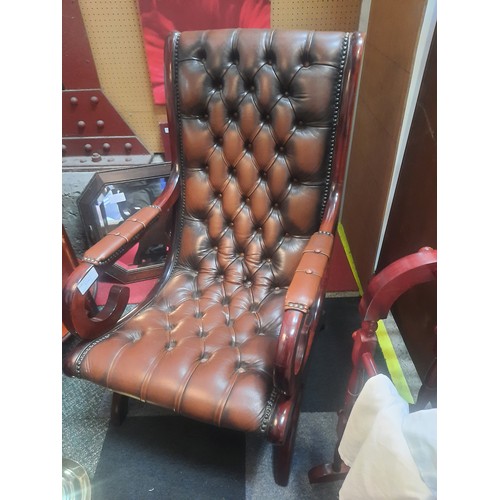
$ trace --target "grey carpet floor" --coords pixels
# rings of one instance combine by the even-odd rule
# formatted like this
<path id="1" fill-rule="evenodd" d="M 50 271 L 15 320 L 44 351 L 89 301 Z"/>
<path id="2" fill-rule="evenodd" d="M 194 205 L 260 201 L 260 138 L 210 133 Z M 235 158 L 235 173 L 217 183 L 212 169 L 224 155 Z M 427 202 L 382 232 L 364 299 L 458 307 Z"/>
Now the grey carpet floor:
<path id="1" fill-rule="evenodd" d="M 246 436 L 246 454 L 245 467 L 246 471 L 245 500 L 272 499 L 333 499 L 338 498 L 339 483 L 333 483 L 313 485 L 309 484 L 307 473 L 310 468 L 318 464 L 331 461 L 333 454 L 336 437 L 335 429 L 337 418 L 336 412 L 302 412 L 300 417 L 289 485 L 285 488 L 275 485 L 272 473 L 272 446 L 260 437 L 253 435 Z M 79 462 L 85 468 L 91 480 L 94 476 L 109 425 L 109 408 L 111 401 L 111 392 L 86 381 L 63 376 L 63 443 L 62 456 Z M 165 410 L 131 400 L 127 419 L 137 416 L 150 416 L 169 415 Z M 213 498 L 208 489 L 206 499 Z"/>

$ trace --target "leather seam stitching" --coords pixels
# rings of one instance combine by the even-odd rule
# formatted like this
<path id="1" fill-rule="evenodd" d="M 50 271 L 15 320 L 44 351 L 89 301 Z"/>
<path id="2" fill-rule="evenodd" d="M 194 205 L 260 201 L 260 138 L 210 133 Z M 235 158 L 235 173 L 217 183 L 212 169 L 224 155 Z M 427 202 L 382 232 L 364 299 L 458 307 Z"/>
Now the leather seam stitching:
<path id="1" fill-rule="evenodd" d="M 330 143 L 330 149 L 328 153 L 328 164 L 326 182 L 320 214 L 321 219 L 323 218 L 324 212 L 329 195 L 332 172 L 333 162 L 335 151 L 340 105 L 344 76 L 344 70 L 348 47 L 349 33 L 345 33 L 343 39 L 338 81 L 334 93 L 334 106 L 332 122 L 332 133 Z"/>

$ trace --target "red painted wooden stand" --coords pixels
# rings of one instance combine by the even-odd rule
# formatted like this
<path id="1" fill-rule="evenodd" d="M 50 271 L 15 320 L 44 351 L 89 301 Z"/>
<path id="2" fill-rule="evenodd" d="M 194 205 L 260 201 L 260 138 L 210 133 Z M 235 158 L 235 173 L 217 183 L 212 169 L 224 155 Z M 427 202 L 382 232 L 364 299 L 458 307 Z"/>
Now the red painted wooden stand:
<path id="1" fill-rule="evenodd" d="M 359 309 L 362 320 L 361 327 L 352 334 L 354 342 L 352 353 L 352 360 L 353 366 L 347 389 L 343 408 L 339 413 L 337 428 L 337 442 L 333 462 L 319 465 L 312 468 L 309 472 L 309 483 L 329 482 L 344 479 L 348 469 L 342 461 L 338 452 L 338 448 L 352 408 L 367 378 L 377 374 L 377 368 L 374 359 L 374 354 L 377 343 L 376 331 L 378 320 L 386 318 L 394 302 L 404 293 L 415 286 L 437 279 L 437 251 L 428 247 L 424 247 L 417 252 L 397 260 L 372 278 L 360 303 Z M 427 373 L 418 394 L 417 402 L 411 407 L 411 411 L 422 409 L 429 403 L 436 408 L 437 378 L 437 360 L 434 360 Z"/>

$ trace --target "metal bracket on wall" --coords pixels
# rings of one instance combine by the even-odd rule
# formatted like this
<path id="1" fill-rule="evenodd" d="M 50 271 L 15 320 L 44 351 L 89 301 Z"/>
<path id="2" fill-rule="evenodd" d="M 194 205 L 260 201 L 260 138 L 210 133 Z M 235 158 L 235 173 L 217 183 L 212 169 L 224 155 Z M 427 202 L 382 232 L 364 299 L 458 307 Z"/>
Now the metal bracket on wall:
<path id="1" fill-rule="evenodd" d="M 130 166 L 147 164 L 152 161 L 153 156 L 143 145 L 106 97 L 100 89 L 76 89 L 62 91 L 62 162 L 63 170 L 70 170 L 76 167 L 80 170 L 96 170 L 104 168 L 111 168 L 125 165 Z"/>

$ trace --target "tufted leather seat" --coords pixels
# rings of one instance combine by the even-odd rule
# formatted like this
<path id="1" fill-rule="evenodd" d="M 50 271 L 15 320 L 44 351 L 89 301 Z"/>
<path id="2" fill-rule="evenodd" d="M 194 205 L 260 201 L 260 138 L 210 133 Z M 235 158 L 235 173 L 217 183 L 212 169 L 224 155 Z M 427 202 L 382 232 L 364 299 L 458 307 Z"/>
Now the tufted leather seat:
<path id="1" fill-rule="evenodd" d="M 349 52 L 356 44 L 351 33 L 339 33 L 241 29 L 175 33 L 167 39 L 166 52 L 168 114 L 172 144 L 174 171 L 180 176 L 173 258 L 154 294 L 136 313 L 77 347 L 65 363 L 66 374 L 89 379 L 116 392 L 171 409 L 180 414 L 209 423 L 248 432 L 259 431 L 269 433 L 280 402 L 293 399 L 297 388 L 279 383 L 281 373 L 276 364 L 288 332 L 283 332 L 286 310 L 301 318 L 316 311 L 333 243 L 333 232 L 342 182 L 345 148 L 350 122 L 341 105 L 347 84 L 344 80 Z M 87 251 L 83 260 L 100 271 L 154 221 L 154 210 L 164 209 L 174 187 L 153 206 L 138 214 L 124 245 L 122 230 Z M 335 144 L 341 127 L 342 148 Z M 286 346 L 285 358 L 291 354 Z"/>

